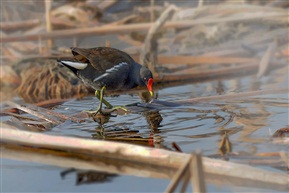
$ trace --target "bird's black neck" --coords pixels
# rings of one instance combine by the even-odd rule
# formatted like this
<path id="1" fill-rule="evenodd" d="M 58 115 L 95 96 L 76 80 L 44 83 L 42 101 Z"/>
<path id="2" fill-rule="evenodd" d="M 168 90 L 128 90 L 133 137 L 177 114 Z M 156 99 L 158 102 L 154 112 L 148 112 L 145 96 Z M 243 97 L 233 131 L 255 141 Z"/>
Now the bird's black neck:
<path id="1" fill-rule="evenodd" d="M 145 86 L 145 84 L 141 78 L 140 75 L 140 70 L 142 66 L 140 64 L 136 63 L 134 64 L 136 65 L 133 65 L 132 73 L 130 73 L 131 77 L 135 83 L 136 85 L 141 86 Z"/>

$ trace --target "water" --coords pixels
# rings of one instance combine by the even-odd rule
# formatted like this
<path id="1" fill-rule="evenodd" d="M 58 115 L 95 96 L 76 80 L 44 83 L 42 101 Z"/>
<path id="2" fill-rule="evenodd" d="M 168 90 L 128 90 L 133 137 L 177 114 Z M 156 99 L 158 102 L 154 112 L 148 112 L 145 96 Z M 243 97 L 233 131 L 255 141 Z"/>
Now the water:
<path id="1" fill-rule="evenodd" d="M 102 125 L 105 132 L 120 130 L 135 131 L 139 137 L 146 138 L 159 136 L 161 142 L 153 144 L 157 147 L 172 149 L 172 142 L 176 142 L 184 152 L 189 153 L 200 149 L 205 156 L 221 157 L 219 153 L 218 145 L 225 131 L 228 133 L 235 154 L 251 156 L 264 152 L 272 152 L 289 151 L 286 145 L 272 143 L 271 136 L 278 129 L 288 126 L 288 93 L 274 93 L 259 96 L 221 100 L 212 100 L 201 102 L 187 103 L 181 106 L 165 108 L 159 112 L 163 120 L 158 128 L 154 129 L 150 128 L 143 114 L 128 114 L 110 118 L 108 122 Z M 65 168 L 24 161 L 17 161 L 1 157 L 1 192 L 127 192 L 163 192 L 169 183 L 168 179 L 155 179 L 130 176 L 113 176 L 109 181 L 102 183 L 92 183 L 76 185 L 76 172 L 72 172 L 63 178 L 59 175 Z M 274 88 L 288 88 L 288 74 L 284 73 L 284 68 L 270 73 L 270 75 L 259 80 L 252 76 L 228 80 L 220 80 L 195 84 L 189 83 L 172 87 L 167 87 L 157 90 L 159 100 L 174 102 L 204 96 L 250 91 L 261 89 L 267 90 Z M 67 136 L 73 136 L 91 139 L 98 135 L 99 124 L 91 120 L 81 123 L 66 122 L 57 126 L 46 133 Z M 94 96 L 88 96 L 81 100 L 71 100 L 55 108 L 55 111 L 66 114 L 73 114 L 84 110 L 95 109 L 99 103 Z M 106 97 L 113 105 L 124 105 L 140 101 L 139 96 L 135 95 L 121 95 L 117 97 Z M 208 184 L 208 190 L 212 192 L 237 191 L 265 191 L 249 188 L 225 187 Z M 276 170 L 269 166 L 264 169 Z M 233 160 L 238 160 L 238 157 Z"/>
<path id="2" fill-rule="evenodd" d="M 61 177 L 60 172 L 65 170 L 64 169 L 51 166 L 44 166 L 40 164 L 21 162 L 12 160 L 2 159 L 2 185 L 1 192 L 117 192 L 146 192 L 144 191 L 153 192 L 161 192 L 165 189 L 169 182 L 168 180 L 144 178 L 135 177 L 131 176 L 118 176 L 111 178 L 111 181 L 106 183 L 92 183 L 76 185 L 76 173 L 72 173 L 67 175 L 63 178 Z M 135 182 L 128 186 L 124 186 L 127 182 L 131 182 Z M 16 187 L 15 183 L 21 182 Z M 147 184 L 151 184 L 148 188 Z M 10 186 L 14 183 L 13 187 Z"/>

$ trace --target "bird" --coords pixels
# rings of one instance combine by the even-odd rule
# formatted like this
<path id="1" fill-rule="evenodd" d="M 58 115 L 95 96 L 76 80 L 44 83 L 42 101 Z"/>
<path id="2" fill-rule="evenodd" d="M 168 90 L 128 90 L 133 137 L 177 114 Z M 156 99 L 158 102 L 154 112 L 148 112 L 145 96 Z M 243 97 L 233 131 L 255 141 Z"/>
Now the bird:
<path id="1" fill-rule="evenodd" d="M 111 104 L 103 98 L 104 92 L 106 90 L 111 91 L 126 90 L 134 88 L 138 86 L 146 86 L 151 96 L 153 96 L 153 81 L 154 83 L 152 72 L 146 67 L 136 62 L 131 56 L 124 52 L 118 49 L 110 47 L 81 48 L 76 47 L 71 47 L 72 57 L 68 57 L 56 59 L 58 63 L 66 67 L 70 70 L 86 85 L 94 89 L 96 97 L 100 100 L 99 106 L 96 111 L 94 111 L 95 114 L 102 113 L 102 105 L 103 103 L 110 109 L 114 107 Z"/>

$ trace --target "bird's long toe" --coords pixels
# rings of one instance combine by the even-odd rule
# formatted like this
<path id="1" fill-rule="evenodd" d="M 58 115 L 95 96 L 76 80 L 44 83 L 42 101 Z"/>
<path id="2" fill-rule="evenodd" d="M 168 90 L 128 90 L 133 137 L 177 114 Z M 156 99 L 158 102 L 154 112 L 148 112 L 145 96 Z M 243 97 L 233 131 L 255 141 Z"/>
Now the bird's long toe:
<path id="1" fill-rule="evenodd" d="M 118 109 L 125 111 L 126 112 L 130 111 L 128 109 L 123 106 L 116 106 L 112 107 L 112 110 L 120 110 Z"/>

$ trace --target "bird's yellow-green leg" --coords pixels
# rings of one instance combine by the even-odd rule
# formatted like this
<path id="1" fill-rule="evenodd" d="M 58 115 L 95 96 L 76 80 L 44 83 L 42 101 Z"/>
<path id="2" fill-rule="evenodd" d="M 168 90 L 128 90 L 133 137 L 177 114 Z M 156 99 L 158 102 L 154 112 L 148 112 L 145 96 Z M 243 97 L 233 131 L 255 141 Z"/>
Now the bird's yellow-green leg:
<path id="1" fill-rule="evenodd" d="M 95 112 L 96 115 L 99 111 L 101 114 L 102 108 L 102 103 L 104 102 L 103 99 L 104 101 L 103 96 L 104 90 L 106 89 L 105 86 L 103 86 L 99 94 L 99 97 L 98 97 L 100 101 L 99 105 L 96 111 Z M 108 103 L 108 104 L 110 107 L 111 109 L 112 107 L 111 103 L 110 105 L 105 99 L 106 103 Z"/>
<path id="2" fill-rule="evenodd" d="M 111 109 L 113 110 L 122 109 L 124 111 L 128 112 L 128 109 L 123 106 L 115 106 Z"/>
<path id="3" fill-rule="evenodd" d="M 128 111 L 125 107 L 121 106 L 113 106 L 103 98 L 104 91 L 106 88 L 104 85 L 101 90 L 102 91 L 96 90 L 95 94 L 98 99 L 100 100 L 100 104 L 96 112 L 101 112 L 102 104 L 102 103 L 106 105 L 109 109 L 114 110 L 121 109 L 125 111 Z"/>
<path id="4" fill-rule="evenodd" d="M 107 101 L 103 98 L 103 94 L 105 89 L 106 89 L 104 85 L 101 90 L 102 91 L 96 90 L 95 92 L 95 96 L 100 100 L 100 104 L 103 103 L 107 106 L 107 108 L 111 109 L 112 108 L 114 107 Z M 102 101 L 101 99 L 102 97 Z"/>
<path id="5" fill-rule="evenodd" d="M 108 102 L 103 98 L 104 92 L 104 91 L 106 88 L 104 85 L 100 91 L 98 90 L 95 91 L 95 95 L 99 100 L 100 102 L 98 107 L 96 111 L 85 111 L 91 114 L 97 115 L 95 114 L 100 113 L 102 114 L 103 113 L 102 110 L 102 105 L 103 103 L 111 110 L 108 112 L 111 112 L 118 109 L 122 109 L 122 110 L 127 112 L 128 111 L 125 107 L 121 106 L 116 106 L 114 107 Z"/>
<path id="6" fill-rule="evenodd" d="M 102 113 L 102 103 L 104 103 L 107 107 L 111 109 L 113 106 L 104 99 L 103 98 L 104 90 L 106 89 L 104 85 L 100 91 L 98 90 L 96 90 L 95 95 L 99 100 L 100 102 L 98 107 L 96 111 L 86 111 L 87 113 L 96 115 L 98 113 Z"/>

